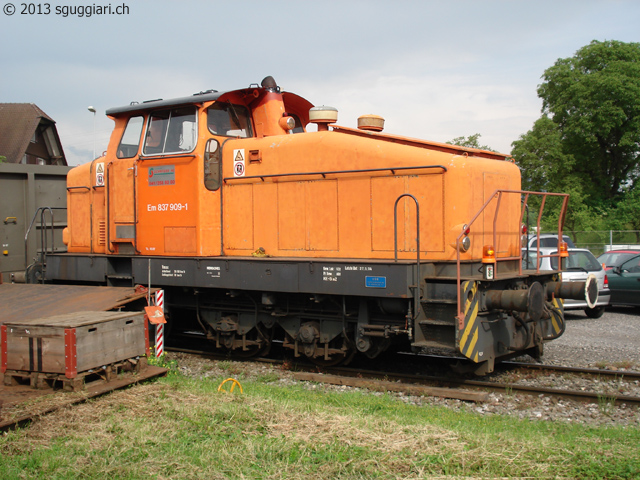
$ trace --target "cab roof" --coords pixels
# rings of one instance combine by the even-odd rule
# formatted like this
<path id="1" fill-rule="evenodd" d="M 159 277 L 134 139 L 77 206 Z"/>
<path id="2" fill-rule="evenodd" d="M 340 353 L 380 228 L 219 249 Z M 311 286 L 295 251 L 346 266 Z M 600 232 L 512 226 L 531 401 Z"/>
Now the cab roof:
<path id="1" fill-rule="evenodd" d="M 227 92 L 207 91 L 194 94 L 191 96 L 165 100 L 161 99 L 145 101 L 141 103 L 133 102 L 127 106 L 111 108 L 106 111 L 106 116 L 116 116 L 127 113 L 142 111 L 147 111 L 152 109 L 177 106 L 180 105 L 187 105 L 216 100 Z"/>

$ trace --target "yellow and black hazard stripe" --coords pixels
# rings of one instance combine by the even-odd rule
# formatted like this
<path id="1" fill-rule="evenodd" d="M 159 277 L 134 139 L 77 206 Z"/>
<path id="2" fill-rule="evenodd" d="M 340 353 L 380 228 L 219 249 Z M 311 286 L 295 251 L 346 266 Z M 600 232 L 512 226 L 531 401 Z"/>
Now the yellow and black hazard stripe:
<path id="1" fill-rule="evenodd" d="M 550 316 L 551 320 L 551 324 L 553 331 L 553 337 L 559 335 L 564 329 L 564 324 L 563 299 L 553 297 L 552 302 L 553 309 L 556 311 L 552 311 Z"/>
<path id="2" fill-rule="evenodd" d="M 460 351 L 465 357 L 469 358 L 475 362 L 478 362 L 478 353 L 477 346 L 479 331 L 479 323 L 478 316 L 479 302 L 477 293 L 478 289 L 478 284 L 474 281 L 467 281 L 462 284 L 463 294 L 465 300 L 464 311 L 464 322 L 461 327 L 459 347 Z"/>

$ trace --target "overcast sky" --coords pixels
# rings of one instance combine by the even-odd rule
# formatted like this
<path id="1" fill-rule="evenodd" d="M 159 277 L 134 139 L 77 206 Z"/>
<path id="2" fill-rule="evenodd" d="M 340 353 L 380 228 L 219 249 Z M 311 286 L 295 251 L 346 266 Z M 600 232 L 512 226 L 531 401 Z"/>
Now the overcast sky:
<path id="1" fill-rule="evenodd" d="M 16 14 L 7 15 L 7 0 L 1 0 L 4 9 L 0 16 L 0 102 L 34 102 L 56 121 L 68 162 L 74 166 L 92 159 L 94 147 L 98 153 L 106 149 L 113 122 L 104 115 L 106 109 L 149 99 L 181 97 L 212 88 L 221 91 L 244 88 L 271 74 L 283 90 L 294 92 L 316 105 L 329 105 L 339 109 L 339 125 L 355 126 L 358 115 L 373 113 L 386 118 L 385 132 L 443 142 L 477 133 L 481 134 L 480 142 L 504 153 L 511 152 L 511 143 L 529 130 L 540 115 L 541 102 L 536 93 L 543 72 L 559 58 L 569 57 L 593 40 L 640 42 L 640 0 L 436 1 L 332 1 L 204 1 L 124 0 L 75 2 L 50 0 L 50 14 L 45 14 L 46 3 L 34 4 L 34 14 L 20 14 L 27 6 L 12 0 Z M 63 16 L 65 6 L 109 6 L 127 6 L 125 15 Z M 89 105 L 97 109 L 94 121 Z"/>

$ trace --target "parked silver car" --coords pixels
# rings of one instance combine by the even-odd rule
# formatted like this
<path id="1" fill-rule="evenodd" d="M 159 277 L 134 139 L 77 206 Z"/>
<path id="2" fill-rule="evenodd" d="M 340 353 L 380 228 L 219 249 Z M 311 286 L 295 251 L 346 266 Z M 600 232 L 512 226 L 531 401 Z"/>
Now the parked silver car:
<path id="1" fill-rule="evenodd" d="M 564 310 L 583 309 L 589 318 L 599 318 L 604 314 L 605 308 L 609 303 L 611 294 L 608 284 L 608 278 L 602 265 L 588 249 L 568 248 L 569 256 L 567 260 L 566 268 L 562 273 L 562 281 L 585 281 L 590 273 L 596 277 L 598 288 L 598 298 L 594 308 L 590 308 L 585 300 L 564 300 Z M 557 253 L 557 248 L 540 248 L 540 257 L 536 263 L 537 250 L 533 248 L 522 248 L 523 269 L 535 269 L 537 262 L 541 270 L 558 270 L 558 257 L 545 257 Z"/>
<path id="2" fill-rule="evenodd" d="M 558 248 L 558 234 L 543 234 L 539 236 L 533 235 L 523 237 L 522 247 L 529 245 L 529 249 L 535 249 L 538 245 L 538 241 L 540 241 L 540 248 Z M 563 235 L 563 241 L 567 243 L 568 248 L 575 248 L 574 243 L 568 235 Z"/>

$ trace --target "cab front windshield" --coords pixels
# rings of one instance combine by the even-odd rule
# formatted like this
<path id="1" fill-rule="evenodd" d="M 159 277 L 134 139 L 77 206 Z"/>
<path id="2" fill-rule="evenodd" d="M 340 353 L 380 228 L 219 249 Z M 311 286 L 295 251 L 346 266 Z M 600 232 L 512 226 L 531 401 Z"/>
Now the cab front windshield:
<path id="1" fill-rule="evenodd" d="M 151 114 L 149 118 L 143 151 L 143 155 L 153 155 L 173 153 L 181 153 L 190 152 L 195 148 L 197 140 L 197 131 L 196 108 L 192 106 L 176 108 L 156 111 Z"/>
<path id="2" fill-rule="evenodd" d="M 246 107 L 228 102 L 217 102 L 207 109 L 207 125 L 209 130 L 212 134 L 225 136 L 245 138 L 253 136 L 249 112 Z"/>

